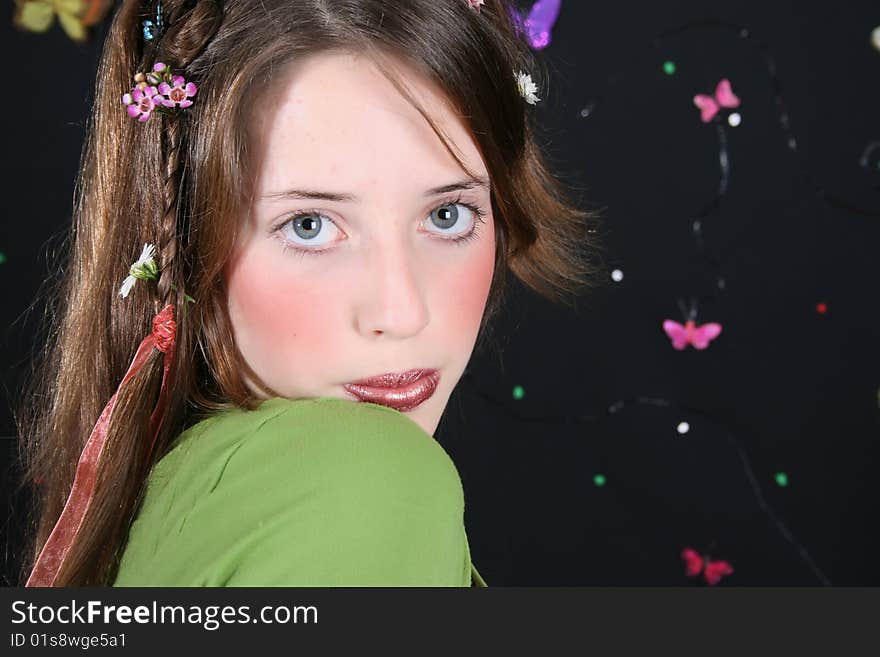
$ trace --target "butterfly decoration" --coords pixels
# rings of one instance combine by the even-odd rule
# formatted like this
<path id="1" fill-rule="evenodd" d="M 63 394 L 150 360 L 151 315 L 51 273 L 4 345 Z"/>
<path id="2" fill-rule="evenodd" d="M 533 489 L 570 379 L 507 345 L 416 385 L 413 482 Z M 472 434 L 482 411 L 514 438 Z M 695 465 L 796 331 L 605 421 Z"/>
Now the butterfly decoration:
<path id="1" fill-rule="evenodd" d="M 143 38 L 148 41 L 155 39 L 163 31 L 164 27 L 162 17 L 162 9 L 161 0 L 157 3 L 155 15 L 154 14 L 155 21 L 150 19 L 144 20 L 142 24 L 143 30 Z"/>
<path id="2" fill-rule="evenodd" d="M 536 50 L 541 50 L 550 44 L 552 29 L 557 20 L 562 0 L 537 0 L 526 15 L 513 6 L 510 10 L 513 20 L 519 31 L 524 32 L 529 45 Z"/>
<path id="3" fill-rule="evenodd" d="M 716 585 L 721 579 L 724 576 L 732 574 L 734 571 L 729 562 L 722 560 L 712 560 L 708 556 L 704 557 L 690 547 L 682 549 L 681 556 L 685 563 L 685 572 L 686 576 L 691 577 L 699 576 L 701 572 L 708 585 Z"/>
<path id="4" fill-rule="evenodd" d="M 716 87 L 714 97 L 702 94 L 698 94 L 693 97 L 693 101 L 697 108 L 701 110 L 701 121 L 708 124 L 718 113 L 722 107 L 727 108 L 734 108 L 739 106 L 742 101 L 732 92 L 730 81 L 726 78 L 719 81 Z"/>
<path id="5" fill-rule="evenodd" d="M 16 8 L 12 22 L 17 28 L 28 31 L 41 33 L 46 32 L 53 26 L 56 15 L 65 33 L 75 42 L 85 42 L 87 35 L 87 28 L 99 22 L 109 10 L 113 0 L 16 0 Z"/>
<path id="6" fill-rule="evenodd" d="M 715 339 L 722 331 L 722 324 L 711 322 L 697 326 L 694 320 L 689 320 L 683 325 L 671 319 L 666 319 L 662 325 L 665 332 L 672 342 L 672 346 L 677 350 L 683 350 L 689 345 L 699 350 L 706 349 L 711 341 Z"/>

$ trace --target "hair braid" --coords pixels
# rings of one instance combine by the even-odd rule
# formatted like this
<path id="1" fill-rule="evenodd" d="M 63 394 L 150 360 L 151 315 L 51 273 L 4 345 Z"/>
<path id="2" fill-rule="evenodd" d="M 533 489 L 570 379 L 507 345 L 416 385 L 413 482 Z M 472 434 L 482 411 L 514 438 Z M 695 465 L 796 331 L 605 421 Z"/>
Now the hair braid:
<path id="1" fill-rule="evenodd" d="M 163 0 L 168 22 L 164 32 L 155 45 L 157 60 L 171 63 L 179 69 L 185 69 L 204 50 L 219 28 L 223 17 L 223 12 L 220 0 Z"/>
<path id="2" fill-rule="evenodd" d="M 186 148 L 186 128 L 187 116 L 162 116 L 162 123 L 162 196 L 164 203 L 158 226 L 157 248 L 160 260 L 160 275 L 157 284 L 156 312 L 171 302 L 178 310 L 183 298 L 181 256 L 180 250 L 186 239 L 186 208 L 182 207 L 182 195 L 184 188 L 183 174 Z M 148 54 L 154 58 L 149 64 L 161 61 L 169 65 L 174 72 L 186 76 L 186 68 L 206 47 L 219 28 L 223 17 L 222 8 L 217 0 L 164 0 L 168 26 Z"/>
<path id="3" fill-rule="evenodd" d="M 164 142 L 162 151 L 165 155 L 163 185 L 164 210 L 159 221 L 157 248 L 160 260 L 160 272 L 157 284 L 157 311 L 170 303 L 174 305 L 177 311 L 179 299 L 175 298 L 181 286 L 177 285 L 179 266 L 178 260 L 179 241 L 185 237 L 178 229 L 178 220 L 180 215 L 181 171 L 182 154 L 181 156 L 182 127 L 178 117 L 168 117 L 165 122 L 163 133 Z"/>

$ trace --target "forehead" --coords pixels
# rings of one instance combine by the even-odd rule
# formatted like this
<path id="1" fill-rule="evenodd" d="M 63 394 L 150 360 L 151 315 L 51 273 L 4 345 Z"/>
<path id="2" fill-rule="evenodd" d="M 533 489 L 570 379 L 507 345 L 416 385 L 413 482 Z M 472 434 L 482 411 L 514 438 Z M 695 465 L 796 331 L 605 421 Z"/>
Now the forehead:
<path id="1" fill-rule="evenodd" d="M 451 182 L 462 177 L 461 168 L 417 109 L 405 99 L 369 58 L 343 52 L 334 52 L 314 56 L 291 67 L 279 78 L 254 116 L 253 135 L 256 140 L 260 163 L 258 181 L 260 193 L 278 192 L 294 184 L 298 186 L 345 184 L 345 189 L 333 190 L 369 198 L 371 189 L 381 187 L 384 195 L 395 186 L 412 194 L 437 184 L 438 180 Z M 470 134 L 439 88 L 404 62 L 394 59 L 397 74 L 452 144 L 462 161 L 476 174 L 487 176 L 486 167 Z"/>

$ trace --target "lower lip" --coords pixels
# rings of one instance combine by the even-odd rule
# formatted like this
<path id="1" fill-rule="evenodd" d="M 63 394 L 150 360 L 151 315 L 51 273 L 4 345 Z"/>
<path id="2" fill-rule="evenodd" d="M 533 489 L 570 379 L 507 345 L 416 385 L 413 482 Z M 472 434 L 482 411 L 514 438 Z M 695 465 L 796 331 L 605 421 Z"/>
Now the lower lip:
<path id="1" fill-rule="evenodd" d="M 436 389 L 440 378 L 440 373 L 435 371 L 426 374 L 410 384 L 399 388 L 375 387 L 351 383 L 343 386 L 348 392 L 356 397 L 362 402 L 369 402 L 389 407 L 402 412 L 413 409 L 432 396 Z"/>

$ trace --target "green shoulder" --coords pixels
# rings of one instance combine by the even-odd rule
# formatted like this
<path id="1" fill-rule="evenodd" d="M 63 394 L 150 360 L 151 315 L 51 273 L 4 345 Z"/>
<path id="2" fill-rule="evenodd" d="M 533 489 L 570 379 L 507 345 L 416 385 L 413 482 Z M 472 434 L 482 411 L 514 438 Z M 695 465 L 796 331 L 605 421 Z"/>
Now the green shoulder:
<path id="1" fill-rule="evenodd" d="M 256 411 L 231 410 L 192 426 L 154 469 L 144 502 L 132 528 L 114 585 L 225 586 L 460 585 L 462 566 L 470 557 L 464 553 L 463 496 L 458 470 L 441 445 L 404 414 L 380 405 L 328 398 L 293 400 L 277 398 L 264 401 Z"/>

